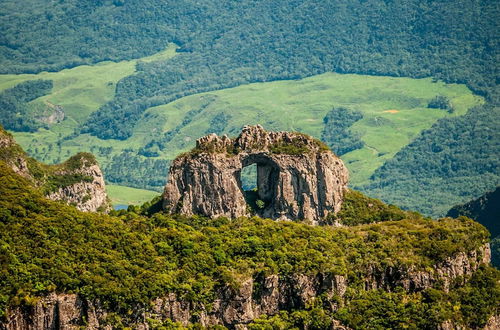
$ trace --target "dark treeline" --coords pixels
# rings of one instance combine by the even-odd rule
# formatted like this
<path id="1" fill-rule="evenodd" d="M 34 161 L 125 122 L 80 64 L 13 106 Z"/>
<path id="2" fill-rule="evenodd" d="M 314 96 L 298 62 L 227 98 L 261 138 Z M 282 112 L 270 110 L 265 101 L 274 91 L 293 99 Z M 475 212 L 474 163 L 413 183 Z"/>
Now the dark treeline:
<path id="1" fill-rule="evenodd" d="M 123 152 L 114 156 L 109 165 L 104 168 L 104 172 L 106 173 L 106 180 L 110 183 L 158 191 L 165 185 L 167 177 L 167 170 L 169 165 L 169 161 L 162 159 L 155 159 L 142 157 L 133 152 Z"/>
<path id="2" fill-rule="evenodd" d="M 473 196 L 480 196 L 485 192 L 495 189 L 499 181 L 500 173 L 498 155 L 500 151 L 500 134 L 497 129 L 500 125 L 500 108 L 491 106 L 482 106 L 471 109 L 465 116 L 438 121 L 430 130 L 424 131 L 419 137 L 388 161 L 373 174 L 370 185 L 361 188 L 370 195 L 388 200 L 397 205 L 407 209 L 412 208 L 424 213 L 435 216 L 444 215 L 450 206 L 446 205 L 467 201 Z"/>
<path id="3" fill-rule="evenodd" d="M 350 110 L 342 107 L 331 109 L 331 111 L 324 117 L 324 127 L 321 138 L 330 148 L 333 152 L 340 156 L 351 151 L 362 148 L 364 144 L 360 137 L 350 131 L 350 127 L 356 122 L 363 118 L 362 112 Z"/>

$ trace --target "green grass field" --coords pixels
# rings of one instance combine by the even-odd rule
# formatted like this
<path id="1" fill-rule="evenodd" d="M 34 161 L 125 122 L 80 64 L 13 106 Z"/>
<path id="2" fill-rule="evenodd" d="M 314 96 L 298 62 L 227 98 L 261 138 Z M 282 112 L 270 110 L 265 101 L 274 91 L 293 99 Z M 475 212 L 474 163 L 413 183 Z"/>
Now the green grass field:
<path id="1" fill-rule="evenodd" d="M 135 60 L 116 62 L 103 62 L 93 65 L 85 65 L 63 70 L 58 72 L 44 72 L 37 74 L 0 75 L 0 91 L 14 86 L 24 81 L 38 79 L 53 80 L 54 86 L 51 94 L 32 101 L 36 103 L 49 103 L 63 106 L 66 117 L 66 120 L 59 124 L 51 127 L 52 132 L 64 134 L 69 134 L 73 129 L 86 120 L 89 115 L 114 97 L 116 84 L 119 80 L 127 76 L 134 74 L 136 65 L 138 61 L 148 62 L 167 59 L 173 57 L 175 54 L 176 45 L 171 44 L 163 51 L 151 56 Z"/>
<path id="2" fill-rule="evenodd" d="M 342 156 L 350 171 L 351 185 L 360 185 L 368 182 L 370 174 L 387 160 L 393 157 L 395 153 L 414 139 L 421 131 L 430 128 L 439 118 L 464 115 L 469 108 L 483 102 L 482 98 L 473 94 L 465 85 L 436 82 L 430 78 L 418 79 L 329 73 L 298 80 L 250 84 L 228 89 L 188 96 L 167 104 L 148 109 L 136 126 L 132 137 L 126 141 L 104 140 L 85 134 L 74 137 L 69 137 L 73 130 L 104 103 L 112 99 L 116 82 L 123 77 L 134 73 L 137 61 L 150 61 L 169 58 L 175 55 L 175 45 L 171 45 L 163 52 L 147 58 L 131 61 L 101 63 L 93 66 L 84 66 L 55 73 L 41 73 L 37 75 L 0 75 L 0 89 L 5 89 L 27 79 L 54 79 L 53 93 L 32 102 L 49 102 L 63 106 L 67 118 L 61 123 L 52 125 L 49 130 L 41 129 L 35 133 L 15 133 L 16 139 L 30 154 L 42 161 L 49 163 L 59 162 L 79 151 L 88 151 L 94 153 L 103 167 L 110 162 L 112 156 L 125 150 L 137 151 L 153 139 L 158 139 L 166 132 L 176 129 L 177 133 L 161 152 L 159 158 L 172 159 L 180 153 L 193 147 L 196 139 L 210 131 L 210 124 L 213 118 L 222 113 L 229 116 L 222 132 L 229 135 L 237 135 L 243 125 L 260 123 L 268 130 L 286 130 L 299 131 L 320 138 L 323 127 L 323 118 L 332 107 L 343 106 L 363 113 L 364 118 L 353 125 L 351 129 L 358 133 L 366 146 Z M 455 111 L 452 115 L 444 110 L 427 108 L 428 101 L 438 95 L 444 95 L 450 99 Z M 182 124 L 188 112 L 200 109 L 187 125 Z M 131 203 L 126 201 L 128 197 L 121 200 L 126 204 Z"/>
<path id="3" fill-rule="evenodd" d="M 107 193 L 113 205 L 140 205 L 151 200 L 160 194 L 157 192 L 146 190 L 116 185 L 112 185 L 108 184 L 106 187 Z"/>
<path id="4" fill-rule="evenodd" d="M 137 137 L 147 135 L 150 131 L 165 132 L 173 129 L 182 121 L 186 112 L 195 109 L 210 97 L 211 103 L 174 137 L 165 151 L 164 157 L 171 158 L 193 146 L 194 140 L 208 131 L 210 120 L 220 112 L 232 116 L 224 132 L 235 136 L 242 126 L 248 124 L 262 124 L 266 129 L 299 131 L 320 138 L 323 127 L 323 118 L 332 107 L 342 106 L 363 112 L 364 118 L 353 125 L 352 129 L 360 135 L 367 146 L 342 156 L 351 171 L 351 183 L 357 185 L 365 182 L 374 171 L 399 150 L 410 142 L 423 130 L 429 128 L 441 117 L 464 115 L 469 108 L 483 102 L 482 98 L 475 95 L 464 85 L 433 82 L 431 78 L 416 79 L 328 73 L 300 80 L 252 84 L 214 92 L 189 96 L 168 104 L 149 109 L 145 120 L 138 124 Z M 444 95 L 449 98 L 455 110 L 451 115 L 444 110 L 427 108 L 428 101 L 437 95 Z M 154 123 L 149 118 L 155 118 Z"/>

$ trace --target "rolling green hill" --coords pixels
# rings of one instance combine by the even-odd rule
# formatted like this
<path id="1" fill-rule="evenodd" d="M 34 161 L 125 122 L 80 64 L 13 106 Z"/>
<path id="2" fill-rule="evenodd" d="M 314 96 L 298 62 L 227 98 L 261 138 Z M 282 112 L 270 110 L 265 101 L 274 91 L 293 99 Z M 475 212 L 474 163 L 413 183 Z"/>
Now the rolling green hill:
<path id="1" fill-rule="evenodd" d="M 324 117 L 334 108 L 344 107 L 358 112 L 363 116 L 348 129 L 361 138 L 363 147 L 342 155 L 351 172 L 351 184 L 356 185 L 366 183 L 370 175 L 387 160 L 416 137 L 422 130 L 430 128 L 439 118 L 460 116 L 466 113 L 468 109 L 483 102 L 482 98 L 474 95 L 464 85 L 447 84 L 426 79 L 383 77 L 329 73 L 299 80 L 249 84 L 239 87 L 185 97 L 165 105 L 148 109 L 143 118 L 135 127 L 133 136 L 125 141 L 115 140 L 102 140 L 89 134 L 73 135 L 74 122 L 81 121 L 81 106 L 72 106 L 73 100 L 68 93 L 78 96 L 82 103 L 87 105 L 87 113 L 98 108 L 84 101 L 93 98 L 95 90 L 101 87 L 106 71 L 102 71 L 100 76 L 90 67 L 85 67 L 84 75 L 79 68 L 50 74 L 55 83 L 52 93 L 32 102 L 48 102 L 62 105 L 68 117 L 62 122 L 51 126 L 49 130 L 42 129 L 35 133 L 15 133 L 16 138 L 26 150 L 41 160 L 55 163 L 61 155 L 71 154 L 78 150 L 87 150 L 96 154 L 104 167 L 109 181 L 144 188 L 161 189 L 165 179 L 167 163 L 161 163 L 156 173 L 152 171 L 155 166 L 152 162 L 173 159 L 176 155 L 193 147 L 195 139 L 209 133 L 236 135 L 243 125 L 260 123 L 268 129 L 279 130 L 297 130 L 322 139 L 325 129 Z M 428 107 L 429 102 L 438 95 L 446 96 L 453 105 L 453 113 L 440 109 Z M 71 73 L 74 84 L 68 83 L 64 89 L 58 89 L 59 74 L 64 77 Z M 130 163 L 139 159 L 139 163 L 150 160 L 148 165 L 142 164 L 142 172 L 138 173 L 130 169 Z M 82 88 L 80 82 L 87 78 L 87 70 L 96 75 L 96 79 L 86 83 L 87 88 Z M 121 72 L 131 68 L 129 62 L 108 65 L 122 68 Z M 160 176 L 156 180 L 157 184 L 147 184 L 142 177 Z M 47 78 L 44 73 L 29 78 Z"/>

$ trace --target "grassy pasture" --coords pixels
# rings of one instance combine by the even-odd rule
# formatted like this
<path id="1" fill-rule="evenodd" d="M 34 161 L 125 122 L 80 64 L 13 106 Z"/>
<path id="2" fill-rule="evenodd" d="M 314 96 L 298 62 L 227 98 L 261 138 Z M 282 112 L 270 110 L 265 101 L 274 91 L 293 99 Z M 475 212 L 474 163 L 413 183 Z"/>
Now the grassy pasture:
<path id="1" fill-rule="evenodd" d="M 457 116 L 465 114 L 469 108 L 482 102 L 481 98 L 475 95 L 463 85 L 433 82 L 431 78 L 421 79 L 370 76 L 362 75 L 328 73 L 300 80 L 251 84 L 229 89 L 189 96 L 168 104 L 148 109 L 145 118 L 138 124 L 138 131 L 145 135 L 147 131 L 164 132 L 171 130 L 182 122 L 184 113 L 197 108 L 210 96 L 211 103 L 174 137 L 164 152 L 164 157 L 173 158 L 177 154 L 192 147 L 196 138 L 210 131 L 210 120 L 221 112 L 231 116 L 223 133 L 235 136 L 243 125 L 261 123 L 266 129 L 300 131 L 320 138 L 323 127 L 323 118 L 332 107 L 344 106 L 362 112 L 364 117 L 350 128 L 360 135 L 366 146 L 343 156 L 351 172 L 351 182 L 356 185 L 366 182 L 375 169 L 394 156 L 396 152 L 413 140 L 422 130 L 430 128 L 438 119 L 449 116 Z M 428 101 L 437 95 L 446 95 L 453 105 L 455 112 L 450 114 L 443 110 L 427 108 Z M 153 127 L 149 118 L 155 118 Z"/>
<path id="2" fill-rule="evenodd" d="M 151 200 L 160 193 L 152 191 L 142 189 L 138 189 L 129 187 L 107 184 L 106 188 L 108 195 L 113 205 L 129 205 L 131 204 L 136 205 L 140 205 L 146 202 Z"/>
<path id="3" fill-rule="evenodd" d="M 464 115 L 469 108 L 483 102 L 482 98 L 473 94 L 465 85 L 444 83 L 430 78 L 421 79 L 328 73 L 299 80 L 282 81 L 249 84 L 233 88 L 188 96 L 167 104 L 148 109 L 135 127 L 133 136 L 125 141 L 101 140 L 88 134 L 69 136 L 73 131 L 87 116 L 113 97 L 117 80 L 134 73 L 136 61 L 108 62 L 51 73 L 41 73 L 37 75 L 0 75 L 0 89 L 7 88 L 27 79 L 54 79 L 53 93 L 32 102 L 49 102 L 63 106 L 67 117 L 62 123 L 53 125 L 49 130 L 42 129 L 35 133 L 15 133 L 16 140 L 32 155 L 38 159 L 49 163 L 61 161 L 79 151 L 94 152 L 102 166 L 108 164 L 113 155 L 126 150 L 137 151 L 153 139 L 158 139 L 165 133 L 175 129 L 177 133 L 160 153 L 160 158 L 173 159 L 176 155 L 193 147 L 196 139 L 211 132 L 211 122 L 217 115 L 224 114 L 228 116 L 222 134 L 237 135 L 243 125 L 261 123 L 266 129 L 299 131 L 320 138 L 323 127 L 323 118 L 332 107 L 342 106 L 363 112 L 364 117 L 350 128 L 360 135 L 365 144 L 364 148 L 346 154 L 342 157 L 350 170 L 351 185 L 355 186 L 367 183 L 372 172 L 416 137 L 421 131 L 430 128 L 439 118 Z M 444 110 L 427 108 L 427 103 L 437 95 L 443 95 L 449 98 L 455 110 L 452 115 Z M 163 60 L 175 55 L 175 45 L 171 45 L 164 52 L 139 60 L 144 61 Z M 185 124 L 188 113 L 194 111 L 195 115 Z"/>

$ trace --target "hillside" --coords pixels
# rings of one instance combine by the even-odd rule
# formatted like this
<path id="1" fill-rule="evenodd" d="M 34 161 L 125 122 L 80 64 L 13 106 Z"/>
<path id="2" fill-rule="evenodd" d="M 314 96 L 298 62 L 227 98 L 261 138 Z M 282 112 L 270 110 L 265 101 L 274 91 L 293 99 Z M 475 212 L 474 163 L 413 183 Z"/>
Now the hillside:
<path id="1" fill-rule="evenodd" d="M 28 5 L 11 0 L 2 2 L 0 27 L 4 33 L 0 45 L 0 68 L 4 74 L 31 74 L 62 70 L 112 60 L 115 64 L 147 57 L 162 51 L 169 44 L 177 44 L 176 56 L 136 62 L 134 70 L 122 71 L 120 66 L 110 70 L 110 80 L 105 80 L 104 95 L 97 101 L 84 97 L 80 105 L 73 103 L 74 108 L 82 107 L 81 117 L 64 131 L 48 136 L 56 144 L 59 134 L 95 141 L 95 152 L 108 153 L 102 139 L 114 144 L 117 138 L 138 149 L 137 132 L 148 129 L 148 113 L 156 107 L 165 107 L 183 97 L 252 83 L 299 79 L 329 72 L 416 78 L 430 77 L 449 83 L 462 83 L 486 99 L 487 104 L 472 111 L 466 116 L 429 122 L 396 138 L 388 136 L 389 151 L 370 146 L 380 141 L 380 135 L 373 136 L 361 122 L 353 124 L 353 130 L 363 135 L 366 128 L 365 146 L 351 158 L 353 171 L 361 173 L 355 187 L 408 208 L 414 208 L 433 216 L 443 215 L 450 206 L 477 196 L 483 191 L 495 188 L 499 181 L 497 124 L 498 116 L 497 67 L 499 7 L 490 1 L 451 0 L 386 2 L 381 0 L 359 1 L 329 0 L 288 1 L 258 0 L 236 3 L 232 1 L 206 1 L 202 4 L 188 0 L 167 3 L 156 0 L 103 1 L 82 3 L 78 1 L 50 2 L 30 0 Z M 137 172 L 132 176 L 153 178 L 148 182 L 140 182 L 125 178 L 118 165 L 108 169 L 110 179 L 123 184 L 152 189 L 163 184 L 158 171 Z M 134 164 L 136 168 L 162 168 L 169 165 L 163 158 L 137 156 L 135 150 L 115 159 L 116 164 Z M 149 150 L 144 150 L 142 154 L 151 156 L 170 152 L 172 145 L 153 143 Z M 38 127 L 27 118 L 22 125 L 13 125 L 14 129 L 24 131 L 34 130 Z M 290 128 L 313 134 L 307 122 Z M 175 123 L 168 132 L 167 140 L 181 128 Z M 276 118 L 286 118 L 288 111 L 278 108 Z M 214 122 L 227 120 L 226 110 Z M 449 131 L 464 132 L 460 137 L 450 136 Z M 321 120 L 327 115 L 324 111 L 313 119 Z M 374 162 L 365 162 L 371 155 L 379 158 Z M 390 130 L 390 123 L 384 121 L 385 133 Z M 388 100 L 394 99 L 392 95 L 379 93 Z M 425 202 L 424 190 L 433 199 Z M 51 162 L 55 152 L 46 150 L 43 154 L 50 154 Z M 430 138 L 436 148 L 428 150 Z M 194 115 L 186 109 L 181 116 Z M 314 100 L 304 108 L 314 108 Z M 421 121 L 421 116 L 409 120 Z M 94 107 L 90 114 L 88 103 Z M 474 190 L 467 188 L 475 182 Z M 30 136 L 31 143 L 38 137 Z"/>
<path id="2" fill-rule="evenodd" d="M 251 329 L 280 324 L 282 328 L 310 326 L 319 329 L 330 326 L 334 320 L 355 328 L 396 327 L 433 328 L 446 321 L 481 329 L 498 311 L 498 272 L 483 263 L 487 263 L 487 232 L 482 226 L 465 218 L 434 221 L 418 218 L 341 228 L 315 227 L 293 222 L 278 222 L 256 218 L 240 218 L 236 220 L 175 216 L 158 213 L 145 217 L 146 208 L 115 212 L 112 216 L 94 213 L 84 213 L 46 199 L 25 180 L 0 161 L 0 207 L 2 214 L 0 223 L 1 267 L 9 270 L 0 276 L 0 323 L 7 319 L 12 328 L 21 329 L 31 322 L 53 322 L 75 326 L 90 326 L 137 327 L 145 322 L 152 326 L 179 327 L 195 323 L 199 325 L 217 324 L 233 327 L 238 324 L 248 324 Z M 348 202 L 351 216 L 364 201 L 362 197 L 357 203 Z M 213 303 L 216 298 L 224 307 Z M 41 304 L 55 308 L 43 309 Z"/>
<path id="3" fill-rule="evenodd" d="M 492 259 L 492 264 L 498 268 L 500 268 L 500 188 L 497 187 L 494 191 L 488 192 L 476 199 L 461 205 L 457 205 L 449 210 L 447 215 L 451 217 L 466 216 L 477 221 L 486 227 L 490 231 L 491 235 Z"/>

